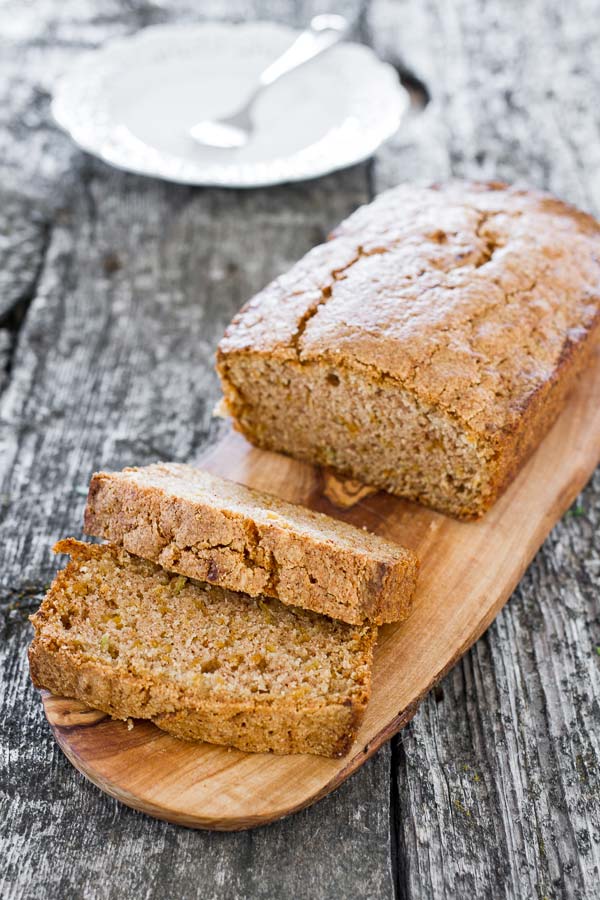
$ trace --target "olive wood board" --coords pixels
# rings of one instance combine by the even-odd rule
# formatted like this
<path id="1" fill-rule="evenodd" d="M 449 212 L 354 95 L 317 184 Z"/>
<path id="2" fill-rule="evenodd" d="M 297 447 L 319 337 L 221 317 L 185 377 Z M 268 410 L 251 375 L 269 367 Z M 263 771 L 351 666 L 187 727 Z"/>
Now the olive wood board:
<path id="1" fill-rule="evenodd" d="M 510 596 L 546 536 L 586 483 L 600 459 L 600 358 L 598 354 L 571 395 L 568 407 L 502 498 L 484 518 L 476 522 L 463 523 L 383 493 L 375 493 L 279 455 L 255 449 L 231 431 L 199 461 L 210 471 L 342 518 L 411 547 L 423 562 L 414 611 L 406 623 L 381 627 L 375 657 L 372 697 L 362 726 L 349 753 L 341 759 L 246 753 L 213 745 L 180 741 L 147 722 L 120 723 L 78 702 L 42 692 L 45 711 L 59 745 L 73 765 L 102 790 L 137 810 L 182 825 L 205 829 L 238 830 L 263 825 L 307 806 L 333 790 L 411 719 L 425 695 L 481 635 Z"/>

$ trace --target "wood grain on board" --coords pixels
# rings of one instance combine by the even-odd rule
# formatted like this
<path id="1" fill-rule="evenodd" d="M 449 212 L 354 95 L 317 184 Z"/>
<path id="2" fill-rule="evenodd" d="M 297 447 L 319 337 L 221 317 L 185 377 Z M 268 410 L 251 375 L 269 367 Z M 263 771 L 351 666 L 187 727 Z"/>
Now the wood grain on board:
<path id="1" fill-rule="evenodd" d="M 101 788 L 128 805 L 158 817 L 189 826 L 223 830 L 238 830 L 264 824 L 303 808 L 334 789 L 412 718 L 425 695 L 484 631 L 507 600 L 550 529 L 579 493 L 600 459 L 600 354 L 596 354 L 593 364 L 577 386 L 564 413 L 508 491 L 482 520 L 466 524 L 380 492 L 359 500 L 342 513 L 325 496 L 323 488 L 331 483 L 320 471 L 280 455 L 255 449 L 233 431 L 206 455 L 203 465 L 220 475 L 339 516 L 414 549 L 422 562 L 414 610 L 407 622 L 381 627 L 375 655 L 372 697 L 362 726 L 350 753 L 342 759 L 246 753 L 203 743 L 182 742 L 146 722 L 129 726 L 89 712 L 79 703 L 45 693 L 45 710 L 59 744 L 74 765 Z M 344 494 L 353 498 L 355 486 Z"/>

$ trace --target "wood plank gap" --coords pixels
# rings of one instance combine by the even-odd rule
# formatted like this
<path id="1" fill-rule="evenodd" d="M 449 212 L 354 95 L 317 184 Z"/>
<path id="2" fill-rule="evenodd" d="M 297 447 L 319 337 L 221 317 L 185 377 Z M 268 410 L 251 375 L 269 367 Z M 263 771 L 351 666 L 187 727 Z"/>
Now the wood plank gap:
<path id="1" fill-rule="evenodd" d="M 400 817 L 401 813 L 399 791 L 399 769 L 405 759 L 404 749 L 402 743 L 402 739 L 399 735 L 391 740 L 390 773 L 390 851 L 394 896 L 395 900 L 406 900 L 407 896 L 405 885 L 404 872 L 406 861 L 401 841 L 402 837 L 400 826 Z"/>
<path id="2" fill-rule="evenodd" d="M 3 333 L 7 336 L 6 345 L 0 358 L 2 369 L 0 376 L 0 396 L 7 390 L 12 376 L 16 351 L 20 333 L 25 323 L 30 308 L 37 295 L 38 289 L 44 270 L 51 238 L 52 229 L 50 223 L 46 222 L 42 226 L 42 243 L 36 268 L 31 281 L 24 292 L 17 298 L 0 322 Z"/>

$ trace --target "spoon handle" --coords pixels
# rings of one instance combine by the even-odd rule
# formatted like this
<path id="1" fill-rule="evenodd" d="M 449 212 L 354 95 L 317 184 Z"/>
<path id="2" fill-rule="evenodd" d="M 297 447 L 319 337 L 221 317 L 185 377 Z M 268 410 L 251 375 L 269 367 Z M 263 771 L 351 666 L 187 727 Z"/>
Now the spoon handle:
<path id="1" fill-rule="evenodd" d="M 342 40 L 348 29 L 348 23 L 344 17 L 337 15 L 318 15 L 311 20 L 309 28 L 302 32 L 290 47 L 264 70 L 259 77 L 259 87 L 263 88 L 272 84 L 281 77 L 322 53 Z"/>

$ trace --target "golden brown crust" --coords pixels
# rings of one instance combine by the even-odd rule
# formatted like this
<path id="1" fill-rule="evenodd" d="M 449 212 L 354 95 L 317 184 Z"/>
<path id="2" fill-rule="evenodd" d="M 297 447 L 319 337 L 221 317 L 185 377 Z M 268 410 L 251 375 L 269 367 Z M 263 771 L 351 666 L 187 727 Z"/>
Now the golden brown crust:
<path id="1" fill-rule="evenodd" d="M 360 631 L 308 613 L 292 613 L 272 600 L 267 621 L 300 619 L 300 629 L 306 629 L 308 641 L 321 634 L 320 646 L 330 646 L 334 657 L 354 660 L 347 686 L 316 691 L 305 686 L 294 687 L 300 656 L 288 687 L 276 671 L 272 679 L 277 688 L 259 687 L 265 663 L 261 657 L 254 681 L 260 689 L 243 690 L 235 684 L 235 675 L 219 687 L 212 685 L 213 669 L 193 669 L 198 660 L 182 632 L 189 625 L 190 635 L 205 645 L 214 626 L 213 607 L 194 620 L 194 605 L 212 602 L 204 587 L 190 582 L 182 590 L 174 578 L 178 593 L 167 596 L 169 605 L 184 604 L 176 617 L 167 607 L 156 608 L 169 577 L 154 565 L 132 558 L 125 551 L 106 545 L 88 545 L 70 539 L 57 543 L 56 552 L 69 553 L 72 559 L 64 571 L 59 572 L 38 612 L 32 618 L 36 634 L 29 651 L 31 677 L 35 685 L 80 700 L 119 719 L 145 718 L 177 736 L 233 746 L 246 751 L 340 755 L 349 748 L 368 702 L 375 628 L 365 628 Z M 257 602 L 230 595 L 225 634 L 233 627 L 237 604 L 250 631 Z M 173 642 L 173 656 L 164 664 L 157 656 L 155 665 L 148 661 L 160 641 Z M 133 638 L 138 647 L 132 654 L 124 645 Z M 269 642 L 268 624 L 261 623 L 265 645 Z M 190 669 L 204 672 L 198 687 L 198 676 L 190 678 Z M 137 604 L 134 617 L 127 618 L 127 608 Z M 81 587 L 91 583 L 87 596 Z M 245 678 L 253 673 L 246 665 Z"/>
<path id="2" fill-rule="evenodd" d="M 366 619 L 380 624 L 403 619 L 410 613 L 418 568 L 416 557 L 408 550 L 382 538 L 326 516 L 182 464 L 162 463 L 138 469 L 130 468 L 118 473 L 98 473 L 92 478 L 85 515 L 85 532 L 122 545 L 131 553 L 154 562 L 168 570 L 254 596 L 265 595 L 357 625 Z"/>
<path id="3" fill-rule="evenodd" d="M 600 225 L 590 216 L 542 192 L 494 184 L 455 183 L 427 188 L 402 186 L 383 195 L 338 226 L 328 243 L 315 248 L 288 273 L 251 300 L 231 323 L 219 347 L 217 364 L 228 406 L 239 428 L 255 443 L 322 464 L 328 462 L 321 446 L 329 441 L 335 458 L 328 463 L 343 473 L 464 517 L 478 516 L 489 507 L 559 413 L 574 377 L 597 339 L 600 304 Z M 440 421 L 454 432 L 445 453 L 446 469 L 424 458 L 422 484 L 401 471 L 397 479 L 367 464 L 368 446 L 360 446 L 366 465 L 354 461 L 348 445 L 361 439 L 323 429 L 314 445 L 276 432 L 240 373 L 247 377 L 249 361 L 262 372 L 279 365 L 292 398 L 289 416 L 298 416 L 293 393 L 305 388 L 314 397 L 318 371 L 330 369 L 338 380 L 362 379 L 371 385 L 370 402 L 377 384 L 401 397 L 398 415 L 411 403 L 415 417 L 437 421 L 426 436 L 440 443 Z M 429 490 L 426 481 L 451 475 L 457 492 Z M 338 390 L 338 403 L 347 419 L 348 396 Z M 387 453 L 383 432 L 371 453 Z M 395 447 L 402 435 L 387 435 Z M 390 468 L 400 468 L 397 458 L 390 458 Z M 336 409 L 322 404 L 331 419 Z M 300 378 L 289 375 L 297 366 Z"/>

